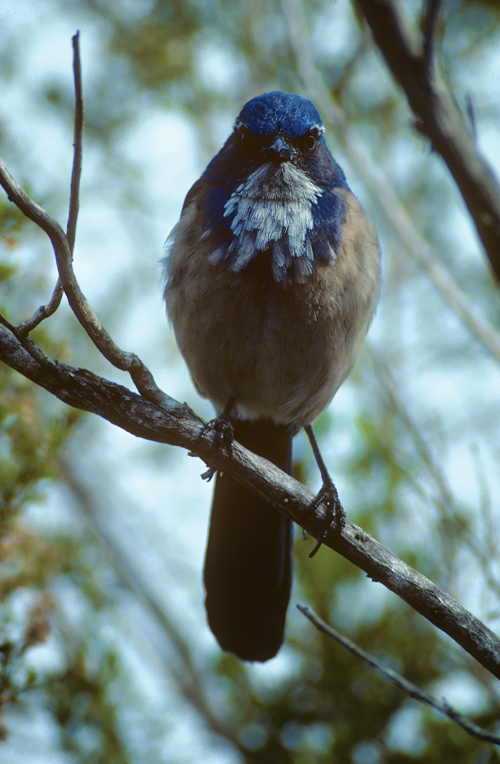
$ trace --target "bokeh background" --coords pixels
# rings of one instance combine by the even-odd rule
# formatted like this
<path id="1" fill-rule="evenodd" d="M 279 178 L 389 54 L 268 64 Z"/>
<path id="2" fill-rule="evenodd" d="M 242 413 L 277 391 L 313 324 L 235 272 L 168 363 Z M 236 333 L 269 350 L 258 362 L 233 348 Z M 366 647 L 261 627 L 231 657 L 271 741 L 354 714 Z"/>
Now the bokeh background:
<path id="1" fill-rule="evenodd" d="M 383 296 L 362 357 L 315 430 L 349 517 L 453 595 L 494 630 L 500 628 L 499 507 L 499 424 L 500 358 L 485 344 L 472 319 L 460 316 L 436 281 L 439 266 L 471 312 L 500 327 L 498 292 L 460 196 L 442 161 L 430 150 L 352 2 L 324 0 L 218 0 L 3 0 L 0 9 L 0 154 L 13 175 L 63 226 L 67 217 L 73 136 L 72 34 L 80 30 L 86 117 L 81 205 L 75 253 L 75 274 L 98 316 L 120 347 L 138 353 L 163 389 L 209 419 L 212 407 L 197 396 L 178 352 L 162 306 L 160 259 L 164 240 L 178 218 L 185 194 L 226 138 L 242 105 L 252 96 L 275 88 L 312 98 L 325 120 L 328 144 L 379 231 L 383 255 Z M 204 465 L 181 450 L 141 441 L 94 417 L 71 410 L 0 365 L 0 760 L 6 764 L 140 764 L 341 763 L 490 762 L 500 759 L 495 750 L 402 694 L 360 661 L 318 633 L 292 605 L 301 601 L 405 676 L 484 726 L 500 731 L 500 696 L 497 682 L 458 647 L 390 593 L 327 548 L 309 561 L 312 542 L 296 534 L 296 577 L 285 645 L 274 661 L 252 667 L 220 652 L 205 622 L 201 573 L 212 487 L 199 479 Z M 439 41 L 441 63 L 463 113 L 473 111 L 478 147 L 500 173 L 500 10 L 497 2 L 452 0 L 444 5 Z M 17 324 L 48 300 L 57 276 L 49 241 L 0 193 L 0 311 Z M 131 386 L 130 380 L 103 361 L 65 304 L 33 334 L 49 355 Z M 385 190 L 373 183 L 373 169 L 381 172 L 415 231 L 405 240 L 389 220 Z M 304 437 L 295 440 L 295 473 L 315 491 L 320 480 Z M 411 25 L 418 27 L 421 2 L 401 2 Z"/>

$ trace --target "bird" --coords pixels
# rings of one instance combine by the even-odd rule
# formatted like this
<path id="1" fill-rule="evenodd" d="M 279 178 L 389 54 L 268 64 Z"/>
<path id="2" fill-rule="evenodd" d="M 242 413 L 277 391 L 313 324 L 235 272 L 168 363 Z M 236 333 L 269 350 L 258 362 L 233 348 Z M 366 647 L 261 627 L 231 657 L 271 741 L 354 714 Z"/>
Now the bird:
<path id="1" fill-rule="evenodd" d="M 165 280 L 164 299 L 176 341 L 198 392 L 213 403 L 218 422 L 231 425 L 234 440 L 291 474 L 293 436 L 304 427 L 314 448 L 312 422 L 321 414 L 351 371 L 376 309 L 380 290 L 380 249 L 376 230 L 348 185 L 344 173 L 327 146 L 321 117 L 312 102 L 302 96 L 275 91 L 255 96 L 242 107 L 227 140 L 186 195 L 179 221 L 166 240 L 164 262 Z M 226 473 L 217 472 L 204 566 L 207 620 L 222 650 L 250 662 L 266 662 L 277 654 L 283 642 L 292 582 L 292 522 L 266 501 Z"/>

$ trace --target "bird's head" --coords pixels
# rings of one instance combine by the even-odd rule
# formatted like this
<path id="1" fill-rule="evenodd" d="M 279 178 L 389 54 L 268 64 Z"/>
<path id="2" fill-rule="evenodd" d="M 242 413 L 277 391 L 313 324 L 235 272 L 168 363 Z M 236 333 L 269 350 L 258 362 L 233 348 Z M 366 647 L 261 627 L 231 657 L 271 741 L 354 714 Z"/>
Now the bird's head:
<path id="1" fill-rule="evenodd" d="M 274 279 L 279 282 L 292 273 L 296 281 L 304 281 L 312 273 L 315 262 L 332 260 L 339 242 L 344 205 L 343 199 L 335 193 L 335 189 L 347 187 L 343 171 L 333 158 L 326 144 L 321 118 L 311 102 L 297 95 L 274 91 L 256 97 L 247 102 L 236 119 L 233 131 L 222 148 L 210 163 L 202 177 L 202 186 L 207 192 L 207 235 L 215 247 L 210 261 L 230 266 L 233 271 L 240 271 L 258 259 L 259 253 L 267 253 Z"/>
<path id="2" fill-rule="evenodd" d="M 300 163 L 310 158 L 321 144 L 324 130 L 319 114 L 311 102 L 294 94 L 287 94 L 276 91 L 258 96 L 250 100 L 243 108 L 236 120 L 232 144 L 240 144 L 240 151 L 262 161 L 273 161 L 277 162 L 288 161 Z"/>

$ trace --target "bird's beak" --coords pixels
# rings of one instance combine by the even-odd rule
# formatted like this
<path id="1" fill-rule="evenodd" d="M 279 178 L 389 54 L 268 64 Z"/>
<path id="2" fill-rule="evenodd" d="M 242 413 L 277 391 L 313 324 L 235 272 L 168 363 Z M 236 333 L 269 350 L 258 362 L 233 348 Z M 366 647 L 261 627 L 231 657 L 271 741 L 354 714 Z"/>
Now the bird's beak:
<path id="1" fill-rule="evenodd" d="M 272 154 L 274 158 L 280 161 L 291 161 L 296 153 L 296 149 L 289 145 L 281 135 L 276 135 L 273 139 L 269 146 L 264 147 L 262 151 Z"/>

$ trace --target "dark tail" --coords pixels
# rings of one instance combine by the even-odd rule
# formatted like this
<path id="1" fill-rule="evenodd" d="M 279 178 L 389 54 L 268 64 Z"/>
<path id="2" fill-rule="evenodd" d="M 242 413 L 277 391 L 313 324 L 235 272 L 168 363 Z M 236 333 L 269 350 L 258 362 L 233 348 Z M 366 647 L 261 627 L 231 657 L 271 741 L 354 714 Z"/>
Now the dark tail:
<path id="1" fill-rule="evenodd" d="M 263 662 L 275 656 L 282 644 L 292 579 L 292 522 L 257 495 L 238 483 L 226 474 L 222 476 L 218 474 L 214 492 L 208 541 L 205 560 L 204 579 L 206 591 L 206 608 L 210 627 L 223 650 L 234 653 L 242 660 Z M 250 450 L 262 456 L 291 474 L 291 458 L 292 429 L 267 422 L 235 421 L 234 438 Z"/>

